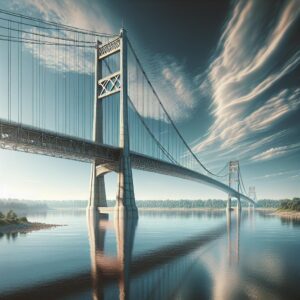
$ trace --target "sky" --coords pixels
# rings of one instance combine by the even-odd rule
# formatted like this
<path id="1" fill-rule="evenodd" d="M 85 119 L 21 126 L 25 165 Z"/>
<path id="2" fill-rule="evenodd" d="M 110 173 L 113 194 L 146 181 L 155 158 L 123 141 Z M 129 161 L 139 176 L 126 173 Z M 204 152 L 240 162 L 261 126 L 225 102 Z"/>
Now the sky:
<path id="1" fill-rule="evenodd" d="M 148 75 L 176 124 L 199 158 L 208 168 L 216 172 L 230 160 L 239 160 L 244 180 L 246 186 L 255 186 L 258 198 L 280 199 L 300 196 L 300 0 L 276 1 L 251 0 L 247 1 L 214 1 L 126 0 L 91 0 L 87 1 L 73 0 L 0 0 L 0 8 L 9 10 L 65 24 L 106 33 L 118 33 L 123 25 L 127 29 L 129 37 Z M 39 200 L 44 199 L 87 199 L 89 195 L 90 164 L 4 150 L 0 150 L 0 197 L 6 197 Z M 204 185 L 175 178 L 133 170 L 136 199 L 200 199 L 215 198 L 226 199 L 227 195 Z M 115 199 L 117 182 L 116 174 L 108 174 L 106 180 L 107 198 Z"/>

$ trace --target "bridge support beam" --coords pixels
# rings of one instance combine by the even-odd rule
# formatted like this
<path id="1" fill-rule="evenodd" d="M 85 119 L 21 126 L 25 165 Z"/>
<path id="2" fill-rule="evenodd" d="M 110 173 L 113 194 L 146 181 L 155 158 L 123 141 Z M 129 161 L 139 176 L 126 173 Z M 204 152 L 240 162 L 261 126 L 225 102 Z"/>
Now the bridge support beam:
<path id="1" fill-rule="evenodd" d="M 106 195 L 105 186 L 104 175 L 99 175 L 97 176 L 96 172 L 96 168 L 95 164 L 92 164 L 91 174 L 90 191 L 90 196 L 89 201 L 88 208 L 93 209 L 98 209 L 98 207 L 107 207 Z"/>

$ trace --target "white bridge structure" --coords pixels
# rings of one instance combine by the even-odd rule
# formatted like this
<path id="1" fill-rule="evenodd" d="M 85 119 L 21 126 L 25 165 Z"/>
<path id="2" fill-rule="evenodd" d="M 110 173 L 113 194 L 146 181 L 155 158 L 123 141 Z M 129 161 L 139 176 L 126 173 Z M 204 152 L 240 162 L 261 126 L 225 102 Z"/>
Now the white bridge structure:
<path id="1" fill-rule="evenodd" d="M 218 175 L 208 170 L 193 151 L 180 132 L 146 73 L 124 29 L 117 35 L 103 34 L 45 21 L 0 10 L 0 45 L 3 49 L 1 60 L 1 75 L 8 80 L 1 85 L 2 96 L 0 118 L 0 148 L 45 155 L 91 163 L 92 167 L 91 176 L 89 208 L 96 209 L 107 206 L 104 176 L 110 172 L 118 172 L 118 188 L 116 206 L 117 211 L 136 212 L 132 169 L 136 169 L 178 177 L 199 182 L 211 186 L 228 194 L 228 209 L 231 209 L 231 198 L 237 198 L 239 208 L 241 199 L 254 205 L 253 200 L 242 191 L 242 178 L 238 162 L 229 162 L 229 182 L 227 175 Z"/>

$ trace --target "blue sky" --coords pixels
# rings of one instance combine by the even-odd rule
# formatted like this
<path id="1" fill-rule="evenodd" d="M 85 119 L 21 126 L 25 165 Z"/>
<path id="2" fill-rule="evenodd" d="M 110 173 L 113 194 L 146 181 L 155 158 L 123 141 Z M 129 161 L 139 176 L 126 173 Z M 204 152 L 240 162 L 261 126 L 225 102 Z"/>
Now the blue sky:
<path id="1" fill-rule="evenodd" d="M 203 163 L 216 172 L 228 161 L 234 159 L 240 160 L 245 184 L 256 186 L 258 198 L 280 198 L 300 196 L 300 125 L 299 121 L 300 111 L 300 4 L 298 0 L 282 1 L 201 1 L 184 6 L 181 1 L 152 1 L 148 0 L 134 1 L 86 1 L 0 0 L 0 7 L 58 22 L 101 32 L 116 33 L 123 24 L 150 78 L 176 123 Z M 31 199 L 88 199 L 90 166 L 83 163 L 0 150 L 0 197 L 13 197 Z M 156 174 L 134 171 L 134 184 L 137 199 L 172 199 L 227 198 L 225 194 L 203 185 Z M 106 176 L 108 198 L 114 199 L 116 191 L 116 174 Z"/>

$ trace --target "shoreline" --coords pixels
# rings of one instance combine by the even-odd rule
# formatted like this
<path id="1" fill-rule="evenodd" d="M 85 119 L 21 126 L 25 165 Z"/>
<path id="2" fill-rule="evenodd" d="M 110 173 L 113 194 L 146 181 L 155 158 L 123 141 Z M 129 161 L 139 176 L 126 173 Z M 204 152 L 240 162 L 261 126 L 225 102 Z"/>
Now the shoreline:
<path id="1" fill-rule="evenodd" d="M 26 222 L 28 223 L 11 224 L 1 225 L 0 228 L 0 233 L 4 234 L 21 233 L 27 233 L 40 230 L 53 228 L 61 226 L 65 226 L 67 225 L 49 224 L 33 222 Z"/>
<path id="2" fill-rule="evenodd" d="M 277 210 L 272 213 L 271 214 L 271 215 L 278 216 L 283 217 L 281 218 L 292 219 L 300 219 L 300 213 L 299 211 L 285 210 Z"/>

